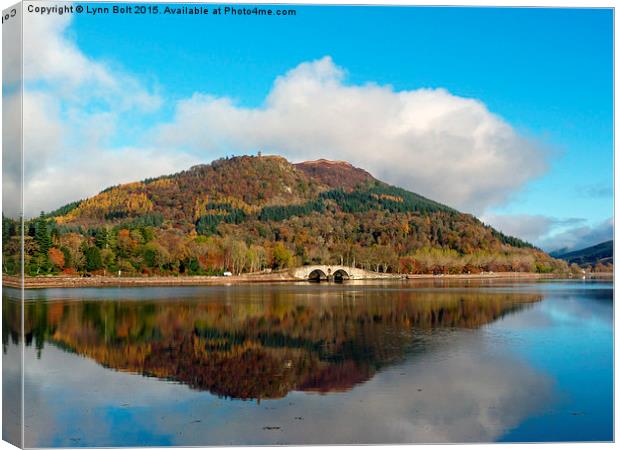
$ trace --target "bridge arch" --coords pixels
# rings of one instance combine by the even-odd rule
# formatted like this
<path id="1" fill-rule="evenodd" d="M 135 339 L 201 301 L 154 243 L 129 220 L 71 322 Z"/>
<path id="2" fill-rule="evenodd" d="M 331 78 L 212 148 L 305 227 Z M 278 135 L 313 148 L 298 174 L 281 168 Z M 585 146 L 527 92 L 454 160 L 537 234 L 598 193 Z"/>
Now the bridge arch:
<path id="1" fill-rule="evenodd" d="M 318 266 L 308 268 L 303 277 L 311 281 L 332 281 L 341 282 L 353 278 L 352 274 L 345 268 L 340 267 Z"/>
<path id="2" fill-rule="evenodd" d="M 307 278 L 311 281 L 320 281 L 327 280 L 328 276 L 322 269 L 316 268 L 309 273 Z"/>
<path id="3" fill-rule="evenodd" d="M 334 280 L 335 281 L 340 282 L 346 280 L 350 278 L 349 274 L 343 269 L 339 269 L 334 272 L 332 276 Z"/>

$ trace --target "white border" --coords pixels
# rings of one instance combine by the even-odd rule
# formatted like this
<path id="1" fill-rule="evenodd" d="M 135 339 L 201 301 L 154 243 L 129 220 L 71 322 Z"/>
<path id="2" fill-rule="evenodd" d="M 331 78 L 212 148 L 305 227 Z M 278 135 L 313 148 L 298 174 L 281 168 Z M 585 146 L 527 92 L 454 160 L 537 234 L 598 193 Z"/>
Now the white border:
<path id="1" fill-rule="evenodd" d="M 498 0 L 500 1 L 470 0 L 461 2 L 448 0 L 427 0 L 423 1 L 407 0 L 305 0 L 295 2 L 291 1 L 265 0 L 235 0 L 231 1 L 221 1 L 195 2 L 199 3 L 230 4 L 285 4 L 366 5 L 397 5 L 408 6 L 412 5 L 433 6 L 464 6 L 483 7 L 487 6 L 502 7 L 550 7 L 591 8 L 595 7 L 608 8 L 615 8 L 617 2 L 608 0 L 544 0 L 544 2 Z M 544 449 L 608 449 L 615 448 L 615 443 L 572 443 L 550 444 L 489 444 L 417 445 L 340 446 L 331 448 L 358 449 L 367 447 L 384 450 L 401 448 L 427 450 L 425 449 L 442 450 L 453 449 L 457 446 L 466 449 L 477 449 L 500 448 L 508 450 L 513 450 L 529 448 Z M 299 449 L 303 448 L 312 449 L 330 448 L 325 446 L 289 446 L 285 447 L 222 447 L 229 450 L 256 448 L 274 450 L 280 450 L 284 448 Z M 618 437 L 618 391 L 614 388 L 614 436 Z M 618 77 L 615 64 L 619 41 L 618 35 L 614 33 L 614 86 L 618 83 Z M 616 92 L 614 87 L 614 155 L 615 155 L 615 130 L 618 124 L 618 120 L 615 111 Z M 0 11 L 16 3 L 14 0 L 0 0 Z M 614 182 L 614 211 L 618 209 L 620 199 L 617 195 L 616 187 Z M 0 440 L 0 450 L 16 449 L 12 445 Z M 614 157 L 614 181 L 620 169 L 618 162 Z M 614 387 L 618 377 L 616 360 L 614 356 Z M 619 309 L 614 307 L 614 324 L 618 323 Z M 619 243 L 620 232 L 615 228 L 614 240 Z M 156 3 L 156 1 L 140 0 L 131 0 L 137 3 Z M 189 3 L 183 0 L 165 0 L 169 3 Z M 171 447 L 144 447 L 151 449 L 169 450 Z M 617 334 L 614 332 L 614 351 L 617 346 Z M 615 268 L 615 279 L 620 271 L 616 263 Z M 618 20 L 614 11 L 614 31 Z M 2 112 L 0 107 L 0 137 L 1 135 L 1 118 Z M 614 289 L 614 305 L 616 301 L 616 293 Z M 192 447 L 196 448 L 219 448 L 217 447 Z M 0 49 L 2 40 L 2 33 L 0 33 Z M 92 1 L 80 1 L 80 3 L 87 3 Z M 0 389 L 0 402 L 2 394 Z"/>

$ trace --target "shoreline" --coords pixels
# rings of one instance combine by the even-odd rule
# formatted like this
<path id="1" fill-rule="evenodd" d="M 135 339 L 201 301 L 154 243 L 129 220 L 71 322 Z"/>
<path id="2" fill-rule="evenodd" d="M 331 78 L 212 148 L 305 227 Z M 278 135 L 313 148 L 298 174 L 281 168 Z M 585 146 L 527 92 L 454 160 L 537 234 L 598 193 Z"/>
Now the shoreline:
<path id="1" fill-rule="evenodd" d="M 56 276 L 24 277 L 24 289 L 61 288 L 108 287 L 204 286 L 213 286 L 285 282 L 307 282 L 307 280 L 296 278 L 285 271 L 266 274 L 247 274 L 235 276 L 204 276 L 164 277 L 160 276 L 148 277 L 125 277 L 103 276 L 82 277 L 70 276 Z M 497 273 L 440 275 L 426 274 L 409 275 L 391 274 L 380 274 L 376 277 L 361 278 L 351 281 L 410 280 L 430 280 L 434 281 L 449 280 L 528 280 L 562 278 L 583 278 L 579 276 L 568 276 L 564 274 L 549 274 L 514 272 L 499 272 Z M 21 288 L 21 281 L 19 277 L 3 275 L 2 280 L 2 287 Z M 587 278 L 594 278 L 613 279 L 613 273 L 590 273 Z"/>

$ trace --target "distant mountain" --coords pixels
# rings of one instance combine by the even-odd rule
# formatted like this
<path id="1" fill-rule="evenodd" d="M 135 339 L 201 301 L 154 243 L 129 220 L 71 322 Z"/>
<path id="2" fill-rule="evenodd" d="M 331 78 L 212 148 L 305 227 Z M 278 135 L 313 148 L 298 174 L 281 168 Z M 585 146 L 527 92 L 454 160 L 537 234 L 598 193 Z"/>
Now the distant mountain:
<path id="1" fill-rule="evenodd" d="M 371 270 L 412 273 L 452 273 L 488 271 L 562 271 L 566 265 L 520 239 L 505 235 L 472 216 L 417 194 L 378 180 L 366 171 L 343 161 L 318 160 L 294 164 L 279 156 L 240 156 L 221 159 L 174 174 L 111 187 L 88 199 L 73 202 L 27 223 L 26 257 L 30 274 L 53 273 L 59 270 L 76 270 L 96 273 L 100 270 L 150 274 L 194 274 L 217 273 L 227 270 L 238 273 L 311 264 L 345 263 Z M 5 230 L 16 230 L 9 225 Z"/>
<path id="2" fill-rule="evenodd" d="M 551 253 L 551 256 L 565 261 L 570 264 L 575 263 L 581 266 L 589 265 L 594 266 L 599 263 L 604 264 L 613 263 L 613 239 L 605 242 L 589 247 L 574 251 L 568 252 L 555 252 Z"/>

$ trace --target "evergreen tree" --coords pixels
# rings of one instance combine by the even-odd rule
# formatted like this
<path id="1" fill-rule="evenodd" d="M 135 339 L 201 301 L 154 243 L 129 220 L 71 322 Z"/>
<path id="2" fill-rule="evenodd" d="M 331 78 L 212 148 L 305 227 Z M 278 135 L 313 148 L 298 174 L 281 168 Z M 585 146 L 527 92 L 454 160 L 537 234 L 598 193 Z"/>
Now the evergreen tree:
<path id="1" fill-rule="evenodd" d="M 85 259 L 85 269 L 89 272 L 103 268 L 103 263 L 100 250 L 96 247 L 85 247 L 83 252 Z"/>
<path id="2" fill-rule="evenodd" d="M 46 255 L 49 250 L 51 246 L 51 238 L 50 234 L 48 230 L 47 222 L 44 215 L 44 212 L 41 212 L 36 224 L 35 229 L 35 242 L 37 243 L 40 253 Z"/>
<path id="3" fill-rule="evenodd" d="M 100 228 L 102 229 L 98 229 L 95 235 L 95 245 L 100 249 L 102 249 L 107 248 L 108 240 L 108 233 L 106 229 L 104 228 Z"/>

